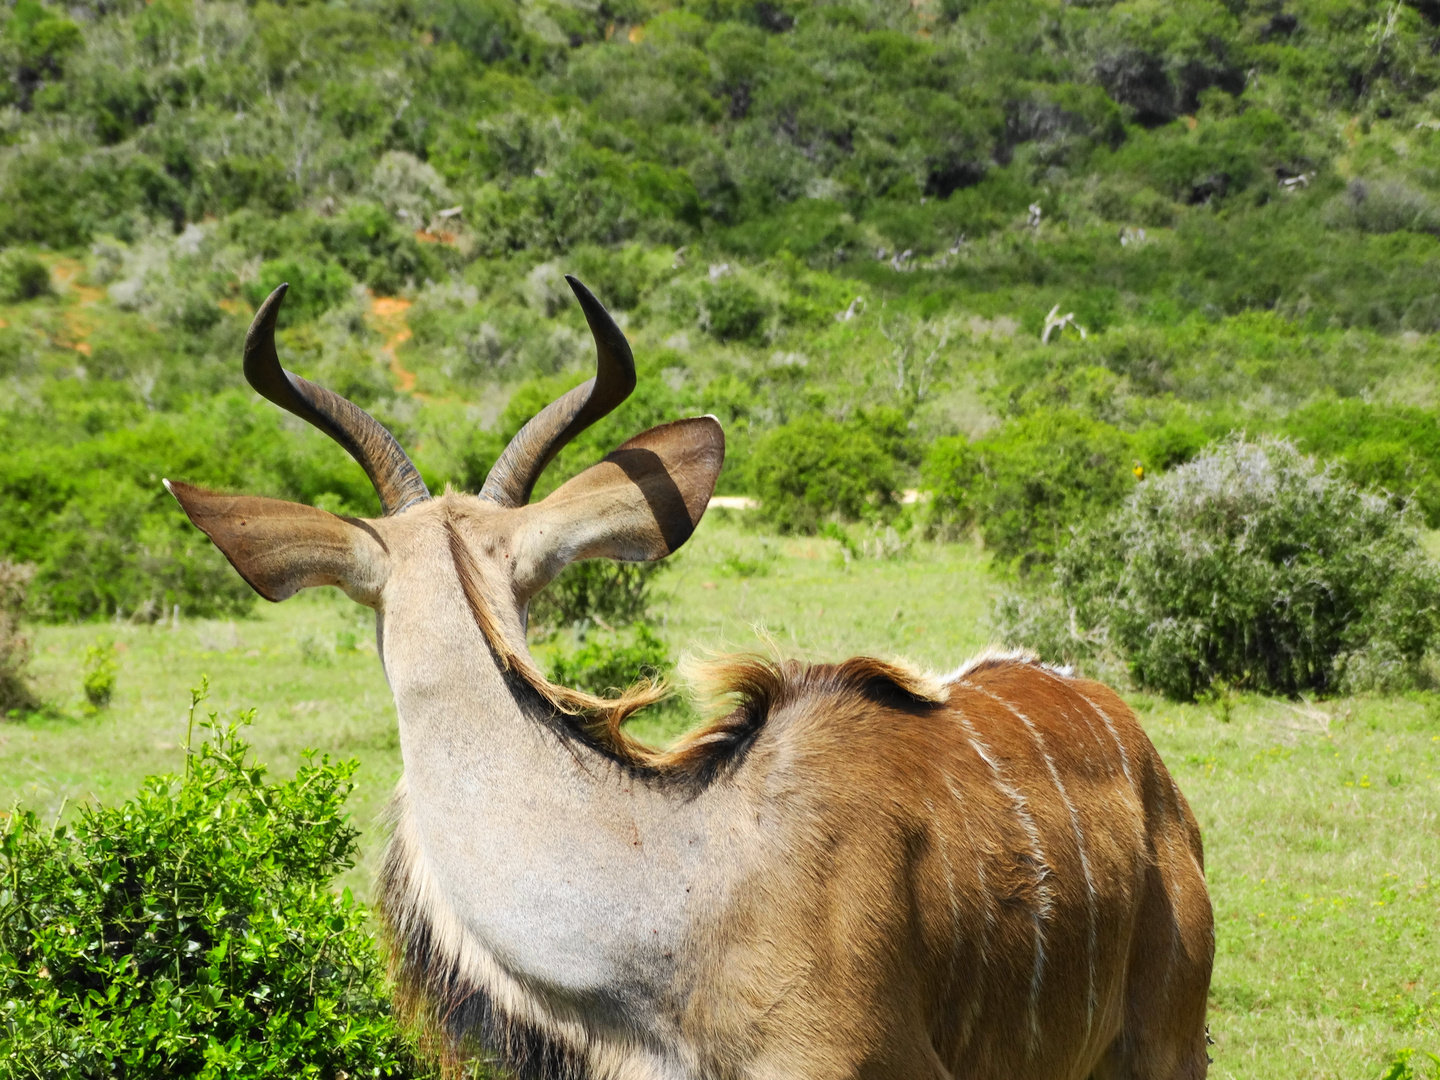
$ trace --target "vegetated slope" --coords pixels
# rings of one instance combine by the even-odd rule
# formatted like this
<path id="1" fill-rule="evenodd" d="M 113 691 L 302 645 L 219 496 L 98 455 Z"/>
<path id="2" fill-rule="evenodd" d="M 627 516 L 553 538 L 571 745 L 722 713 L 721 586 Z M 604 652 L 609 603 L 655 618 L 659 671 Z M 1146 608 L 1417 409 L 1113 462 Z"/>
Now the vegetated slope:
<path id="1" fill-rule="evenodd" d="M 722 491 L 794 490 L 764 457 L 803 441 L 852 439 L 865 453 L 799 455 L 860 476 L 808 482 L 791 528 L 815 528 L 824 511 L 893 514 L 886 489 L 915 483 L 933 440 L 1003 428 L 981 458 L 1001 477 L 1032 434 L 1063 429 L 1125 451 L 1075 456 L 1089 470 L 1164 469 L 1233 427 L 1282 429 L 1438 515 L 1432 331 L 1440 324 L 1440 128 L 1437 12 L 1425 4 L 936 2 L 515 3 L 496 0 L 241 5 L 173 0 L 56 6 L 22 0 L 4 12 L 5 108 L 0 115 L 0 320 L 0 553 L 38 564 L 33 603 L 51 618 L 243 610 L 250 598 L 162 494 L 162 474 L 366 513 L 377 509 L 357 466 L 241 385 L 238 350 L 251 310 L 276 283 L 290 281 L 281 346 L 288 365 L 373 409 L 411 449 L 432 485 L 478 486 L 504 437 L 590 363 L 588 335 L 560 274 L 579 273 L 626 321 L 643 369 L 637 398 L 561 456 L 558 479 L 645 425 L 699 410 L 718 414 L 731 440 Z M 1022 550 L 1063 526 L 1069 511 L 1005 525 Z M 1084 490 L 1122 491 L 1107 473 Z M 761 437 L 800 419 L 794 438 Z"/>

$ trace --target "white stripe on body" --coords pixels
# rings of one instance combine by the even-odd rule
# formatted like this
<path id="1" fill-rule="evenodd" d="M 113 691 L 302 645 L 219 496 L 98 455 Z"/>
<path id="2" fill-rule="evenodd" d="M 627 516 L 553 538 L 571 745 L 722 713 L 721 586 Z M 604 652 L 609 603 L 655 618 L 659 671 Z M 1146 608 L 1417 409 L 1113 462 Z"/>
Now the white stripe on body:
<path id="1" fill-rule="evenodd" d="M 1023 794 L 1007 781 L 968 717 L 958 708 L 955 713 L 966 730 L 971 747 L 990 769 L 997 787 L 1010 801 L 1023 830 L 1029 839 L 1032 855 L 1037 865 L 1037 907 L 1032 913 L 1035 935 L 1035 957 L 1031 980 L 1028 1014 L 1030 1033 L 1027 1050 L 1032 1055 L 1040 1044 L 1038 1005 L 1046 961 L 1045 944 L 1046 923 L 1053 910 L 1051 886 L 1046 882 L 1051 870 L 1046 862 L 1039 831 Z"/>
<path id="2" fill-rule="evenodd" d="M 1087 956 L 1087 991 L 1086 1036 L 1091 1034 L 1098 1001 L 1096 982 L 1096 966 L 1098 950 L 1098 918 L 1096 892 L 1078 811 L 1068 793 L 1041 734 L 1029 717 L 1016 706 L 988 690 L 970 683 L 965 684 L 990 698 L 1007 709 L 1022 722 L 1040 752 L 1052 780 L 1068 811 L 1086 884 L 1088 927 Z"/>

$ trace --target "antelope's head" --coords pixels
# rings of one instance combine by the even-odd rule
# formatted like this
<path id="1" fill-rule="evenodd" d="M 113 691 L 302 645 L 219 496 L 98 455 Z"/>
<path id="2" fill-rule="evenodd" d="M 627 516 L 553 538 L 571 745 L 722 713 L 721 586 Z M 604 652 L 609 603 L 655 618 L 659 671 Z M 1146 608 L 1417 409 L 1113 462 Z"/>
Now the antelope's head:
<path id="1" fill-rule="evenodd" d="M 633 357 L 625 337 L 599 301 L 573 277 L 569 279 L 595 338 L 598 360 L 596 376 L 548 405 L 522 428 L 497 460 L 478 495 L 449 492 L 433 498 L 415 466 L 391 434 L 374 418 L 349 401 L 280 367 L 273 332 L 286 287 L 280 286 L 259 309 L 245 341 L 244 372 L 257 392 L 324 431 L 360 463 L 378 492 L 384 516 L 361 520 L 278 499 L 222 494 L 178 482 L 164 482 L 194 524 L 206 533 L 246 581 L 264 598 L 278 602 L 309 586 L 337 585 L 356 601 L 376 610 L 386 628 L 395 621 L 412 629 L 426 626 L 458 579 L 471 610 L 504 667 L 529 657 L 523 645 L 528 601 L 573 560 L 600 557 L 639 562 L 663 558 L 690 538 L 706 507 L 725 453 L 723 432 L 713 416 L 679 420 L 642 432 L 535 504 L 529 502 L 539 474 L 578 433 L 617 407 L 633 390 L 636 380 Z"/>

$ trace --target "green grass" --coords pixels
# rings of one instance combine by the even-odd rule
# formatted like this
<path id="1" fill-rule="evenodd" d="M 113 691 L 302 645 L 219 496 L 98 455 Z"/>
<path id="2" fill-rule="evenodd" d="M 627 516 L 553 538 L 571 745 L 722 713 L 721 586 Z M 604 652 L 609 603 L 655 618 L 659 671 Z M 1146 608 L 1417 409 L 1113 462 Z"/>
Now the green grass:
<path id="1" fill-rule="evenodd" d="M 1218 948 L 1211 1009 L 1215 1077 L 1378 1078 L 1393 1052 L 1406 1045 L 1440 1050 L 1440 696 L 1308 702 L 1242 698 L 1181 707 L 1132 694 L 1132 702 L 1201 819 L 1217 920 Z M 292 770 L 305 746 L 361 759 L 360 786 L 352 801 L 365 859 L 346 880 L 364 892 L 379 842 L 372 824 L 400 768 L 392 705 L 376 659 L 367 613 L 329 590 L 259 610 L 246 621 L 40 628 L 35 667 L 39 688 L 70 717 L 0 725 L 0 801 L 20 800 L 48 814 L 91 795 L 111 803 L 132 792 L 142 774 L 180 767 L 188 688 L 208 673 L 216 708 L 259 707 L 253 737 L 259 758 L 278 770 Z M 970 546 L 917 545 L 899 558 L 846 561 L 834 540 L 763 537 L 715 514 L 660 578 L 659 628 L 673 651 L 764 648 L 753 628 L 762 626 L 779 652 L 823 660 L 862 651 L 905 656 L 939 670 L 986 644 L 988 599 L 998 587 L 982 554 Z M 123 645 L 115 703 L 92 718 L 83 715 L 80 679 L 85 647 L 105 636 Z M 671 712 L 639 730 L 652 739 L 671 737 L 679 713 Z"/>

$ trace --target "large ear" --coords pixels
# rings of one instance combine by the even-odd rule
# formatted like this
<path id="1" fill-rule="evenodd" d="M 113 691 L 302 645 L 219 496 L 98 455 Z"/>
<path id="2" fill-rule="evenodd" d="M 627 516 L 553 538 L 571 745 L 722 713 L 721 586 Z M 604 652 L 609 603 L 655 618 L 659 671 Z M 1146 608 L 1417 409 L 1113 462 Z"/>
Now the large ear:
<path id="1" fill-rule="evenodd" d="M 605 557 L 632 562 L 660 559 L 677 549 L 692 535 L 707 506 L 724 458 L 724 432 L 715 417 L 706 416 L 659 425 L 629 440 L 597 464 L 566 482 L 548 497 L 519 511 L 525 516 L 516 534 L 516 589 L 527 599 L 551 580 L 567 564 L 578 559 Z"/>
<path id="2" fill-rule="evenodd" d="M 212 540 L 243 578 L 262 598 L 279 602 L 308 586 L 337 585 L 359 603 L 377 607 L 388 568 L 388 556 L 384 543 L 369 524 L 358 519 L 343 518 L 314 507 L 268 498 L 229 495 L 167 480 L 164 485 L 179 502 L 192 522 Z"/>

